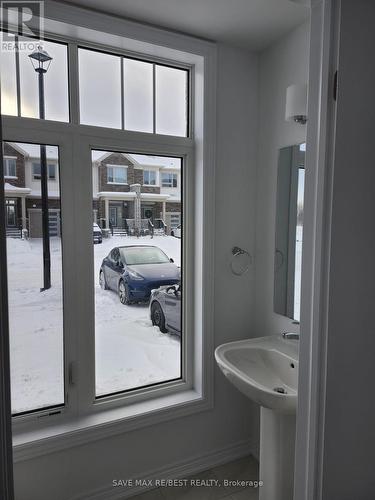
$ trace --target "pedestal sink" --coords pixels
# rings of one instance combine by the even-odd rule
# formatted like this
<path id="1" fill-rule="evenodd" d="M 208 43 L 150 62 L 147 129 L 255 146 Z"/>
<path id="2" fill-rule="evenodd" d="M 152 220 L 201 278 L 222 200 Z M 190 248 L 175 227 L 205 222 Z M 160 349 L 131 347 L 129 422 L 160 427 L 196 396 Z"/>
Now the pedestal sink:
<path id="1" fill-rule="evenodd" d="M 285 339 L 280 335 L 270 336 L 228 343 L 218 347 L 215 352 L 215 357 L 218 365 L 224 374 L 242 393 L 261 406 L 260 457 L 260 480 L 264 482 L 259 491 L 259 500 L 293 500 L 294 457 L 298 372 L 298 341 Z"/>

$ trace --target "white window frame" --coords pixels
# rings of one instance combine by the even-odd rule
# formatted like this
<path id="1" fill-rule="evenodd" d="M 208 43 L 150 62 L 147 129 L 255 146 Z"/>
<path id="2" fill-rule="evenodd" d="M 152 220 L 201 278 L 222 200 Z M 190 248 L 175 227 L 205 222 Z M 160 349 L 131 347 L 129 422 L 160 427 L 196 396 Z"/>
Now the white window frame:
<path id="1" fill-rule="evenodd" d="M 8 156 L 4 156 L 4 178 L 7 179 L 17 179 L 17 157 Z M 9 160 L 14 160 L 15 162 L 15 175 L 10 175 L 9 172 Z"/>
<path id="2" fill-rule="evenodd" d="M 189 137 L 174 137 L 79 125 L 78 76 L 74 71 L 69 71 L 71 123 L 7 116 L 3 117 L 3 140 L 11 142 L 29 142 L 59 146 L 61 194 L 63 251 L 63 261 L 68 263 L 63 272 L 64 299 L 65 381 L 70 380 L 67 403 L 60 414 L 51 415 L 43 411 L 14 419 L 14 456 L 16 461 L 108 436 L 212 408 L 213 394 L 214 345 L 213 340 L 214 191 L 216 87 L 216 46 L 212 43 L 106 16 L 75 7 L 47 1 L 45 15 L 46 37 L 60 41 L 71 41 L 68 51 L 70 68 L 78 62 L 78 46 L 85 46 L 138 56 L 190 69 L 190 81 L 191 87 Z M 184 284 L 184 338 L 192 340 L 185 345 L 183 363 L 188 375 L 183 380 L 100 400 L 93 404 L 95 387 L 94 366 L 94 305 L 92 233 L 92 172 L 91 149 L 182 157 L 184 164 L 184 232 L 183 267 L 185 275 L 190 277 Z M 78 367 L 78 353 L 82 354 Z M 48 414 L 48 419 L 38 420 Z"/>
<path id="3" fill-rule="evenodd" d="M 179 187 L 178 184 L 179 184 L 178 179 L 178 174 L 175 172 L 166 172 L 164 171 L 160 173 L 160 184 L 162 188 L 171 188 L 175 189 Z M 172 176 L 171 181 L 171 185 L 167 185 L 163 183 L 163 176 L 165 175 Z M 176 186 L 173 186 L 173 176 L 177 177 L 176 178 Z"/>
<path id="4" fill-rule="evenodd" d="M 157 179 L 158 175 L 157 176 L 157 171 L 153 169 L 143 169 L 143 185 L 146 186 L 154 187 L 158 187 Z M 148 177 L 150 177 L 150 173 L 153 173 L 155 177 L 155 183 L 153 184 L 149 182 L 145 182 L 145 174 L 147 171 Z"/>
<path id="5" fill-rule="evenodd" d="M 107 172 L 107 184 L 116 185 L 128 185 L 128 173 L 127 166 L 121 165 L 106 164 Z M 115 179 L 115 170 L 121 170 L 125 171 L 126 182 L 122 182 L 115 180 L 110 181 L 109 179 L 110 175 L 109 173 L 109 169 L 113 169 L 113 173 L 112 178 Z"/>
<path id="6" fill-rule="evenodd" d="M 47 167 L 48 181 L 55 181 L 56 179 L 56 164 L 54 163 L 48 163 L 48 159 L 47 162 Z M 40 162 L 34 161 L 33 160 L 31 164 L 32 174 L 32 179 L 33 181 L 37 181 L 41 179 L 41 173 L 39 174 L 35 174 L 34 168 L 37 164 L 41 168 Z M 50 177 L 50 173 L 49 170 L 50 166 L 53 166 L 55 170 L 55 175 L 54 177 Z"/>

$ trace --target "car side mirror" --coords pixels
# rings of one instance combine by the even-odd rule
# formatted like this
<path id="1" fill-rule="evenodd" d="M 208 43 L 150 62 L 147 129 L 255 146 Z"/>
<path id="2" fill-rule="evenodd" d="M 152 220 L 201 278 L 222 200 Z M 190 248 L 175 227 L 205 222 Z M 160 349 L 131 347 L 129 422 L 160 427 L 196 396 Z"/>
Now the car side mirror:
<path id="1" fill-rule="evenodd" d="M 170 258 L 170 262 L 173 263 L 174 263 L 174 259 L 172 258 Z"/>

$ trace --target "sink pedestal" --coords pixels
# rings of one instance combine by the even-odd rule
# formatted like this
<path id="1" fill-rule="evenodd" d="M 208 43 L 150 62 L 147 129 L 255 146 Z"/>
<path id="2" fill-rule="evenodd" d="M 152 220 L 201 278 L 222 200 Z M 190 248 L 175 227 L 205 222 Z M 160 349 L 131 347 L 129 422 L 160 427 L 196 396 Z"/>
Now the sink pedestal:
<path id="1" fill-rule="evenodd" d="M 293 500 L 294 465 L 295 445 L 296 415 L 282 414 L 267 408 L 261 407 L 260 420 L 260 465 L 259 480 L 263 481 L 263 485 L 259 490 L 259 500 Z"/>

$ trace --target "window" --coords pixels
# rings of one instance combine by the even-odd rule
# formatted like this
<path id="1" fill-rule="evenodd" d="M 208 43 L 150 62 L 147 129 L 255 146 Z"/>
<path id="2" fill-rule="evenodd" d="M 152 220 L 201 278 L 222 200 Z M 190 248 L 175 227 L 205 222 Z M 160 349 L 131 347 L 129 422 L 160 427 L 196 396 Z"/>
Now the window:
<path id="1" fill-rule="evenodd" d="M 79 55 L 80 122 L 84 124 L 149 133 L 153 133 L 183 137 L 188 136 L 188 70 L 132 59 L 94 50 L 79 48 Z"/>
<path id="2" fill-rule="evenodd" d="M 32 165 L 32 176 L 34 180 L 40 180 L 41 178 L 41 167 L 40 163 L 33 162 Z M 50 164 L 50 162 L 47 166 L 48 170 L 48 179 L 51 180 L 56 180 L 56 165 L 54 164 Z"/>
<path id="3" fill-rule="evenodd" d="M 38 186 L 33 188 L 33 195 L 24 193 L 25 200 L 8 198 L 7 190 L 5 203 L 7 231 L 8 281 L 10 346 L 12 413 L 16 415 L 38 410 L 63 406 L 65 401 L 64 380 L 63 296 L 62 278 L 63 272 L 62 259 L 60 194 L 58 186 L 48 196 L 47 222 L 48 226 L 48 245 L 44 247 L 42 238 L 44 234 L 41 185 L 39 180 Z M 17 143 L 17 149 L 23 152 L 23 163 L 28 156 L 36 156 L 40 150 L 40 145 L 21 143 Z M 58 157 L 58 147 L 46 145 L 47 161 Z M 40 176 L 40 157 L 35 164 Z M 21 240 L 20 228 L 25 232 Z M 51 265 L 43 265 L 50 259 Z M 18 238 L 14 239 L 15 230 Z M 12 147 L 13 143 L 6 146 Z M 58 168 L 54 163 L 53 168 Z"/>
<path id="4" fill-rule="evenodd" d="M 111 166 L 107 165 L 107 182 L 113 184 L 126 184 L 127 182 L 127 167 Z"/>
<path id="5" fill-rule="evenodd" d="M 143 184 L 146 185 L 156 185 L 156 172 L 152 170 L 144 170 L 143 173 Z"/>
<path id="6" fill-rule="evenodd" d="M 140 426 L 151 419 L 210 408 L 210 371 L 202 352 L 211 352 L 210 302 L 209 266 L 204 265 L 211 248 L 211 225 L 203 234 L 201 219 L 213 209 L 206 210 L 210 197 L 203 203 L 203 193 L 194 186 L 210 186 L 208 180 L 213 167 L 203 133 L 211 134 L 210 108 L 214 107 L 215 99 L 203 99 L 204 89 L 214 89 L 215 59 L 213 46 L 204 42 L 192 44 L 177 34 L 175 49 L 170 34 L 156 46 L 147 27 L 139 27 L 127 38 L 127 21 L 121 21 L 121 32 L 111 33 L 115 28 L 110 19 L 91 13 L 92 28 L 82 26 L 83 14 L 72 7 L 62 7 L 64 24 L 45 19 L 46 33 L 62 41 L 69 30 L 64 47 L 69 64 L 70 106 L 67 124 L 35 119 L 32 124 L 24 116 L 38 115 L 32 96 L 26 99 L 26 70 L 20 68 L 16 80 L 15 104 L 10 98 L 10 110 L 16 109 L 16 116 L 2 115 L 4 140 L 28 143 L 26 175 L 21 187 L 8 185 L 7 197 L 15 201 L 9 207 L 9 224 L 24 225 L 24 233 L 41 229 L 40 179 L 33 179 L 32 163 L 40 164 L 40 159 L 31 146 L 40 147 L 35 141 L 56 147 L 58 159 L 47 152 L 48 164 L 56 164 L 55 182 L 48 182 L 48 212 L 51 246 L 51 289 L 35 294 L 44 284 L 35 277 L 43 277 L 43 242 L 41 237 L 9 240 L 8 265 L 17 264 L 10 273 L 9 312 L 17 320 L 33 317 L 33 307 L 38 303 L 36 322 L 42 326 L 40 332 L 31 325 L 14 323 L 23 336 L 14 336 L 12 355 L 16 387 L 12 392 L 17 398 L 14 413 L 38 412 L 15 420 L 15 429 L 33 430 L 38 425 L 42 434 L 69 420 L 78 431 L 70 433 L 72 440 L 92 435 L 83 428 L 102 420 L 104 433 L 116 431 L 113 408 L 117 419 L 124 419 L 124 425 Z M 156 246 L 166 256 L 164 262 L 130 264 L 131 290 L 111 277 L 106 281 L 100 280 L 100 268 L 110 252 L 121 244 Z M 170 302 L 180 297 L 180 315 L 176 314 L 163 325 L 161 314 L 154 311 L 154 326 L 150 316 L 149 303 L 135 294 L 155 290 L 141 279 L 143 270 L 151 266 L 167 266 L 175 264 L 174 289 L 167 285 Z M 170 91 L 173 71 L 184 87 L 170 96 L 183 96 L 183 103 L 175 108 L 180 117 L 174 117 L 165 94 Z M 83 51 L 107 55 L 110 80 L 104 84 L 98 67 Z M 167 213 L 181 211 L 184 224 L 172 237 Z M 161 188 L 159 171 L 175 173 L 178 178 L 174 188 Z M 45 106 L 48 120 L 52 109 L 60 109 L 58 91 Z M 143 186 L 143 170 L 156 171 L 156 185 L 152 184 L 154 174 L 146 174 L 153 190 Z M 25 280 L 24 303 L 14 294 L 19 288 L 19 275 Z M 169 68 L 166 81 L 157 67 Z M 22 395 L 22 381 L 30 379 L 24 388 L 31 393 Z M 21 250 L 16 261 L 13 257 L 15 245 Z M 44 317 L 39 308 L 41 299 L 45 301 Z M 34 288 L 28 296 L 29 275 Z M 187 227 L 189 238 L 179 238 Z M 67 79 L 62 78 L 61 83 L 68 90 Z M 60 446 L 62 435 L 53 439 Z M 56 55 L 49 70 L 59 61 Z M 10 77 L 6 88 L 13 89 Z M 28 253 L 34 248 L 38 258 Z M 38 349 L 39 365 L 34 361 Z M 21 356 L 31 358 L 22 363 Z M 112 265 L 122 264 L 118 258 Z M 74 29 L 75 20 L 81 28 Z M 196 244 L 203 238 L 205 245 Z M 27 300 L 33 295 L 38 301 Z M 105 33 L 99 32 L 104 23 Z M 163 119 L 164 113 L 172 117 Z M 56 411 L 48 408 L 57 405 Z"/>
<path id="7" fill-rule="evenodd" d="M 64 122 L 69 122 L 68 64 L 67 57 L 67 45 L 45 40 L 41 41 L 25 37 L 13 36 L 13 41 L 2 44 L 6 49 L 2 49 L 0 61 L 1 85 L 1 104 L 4 114 L 34 118 L 39 118 L 39 108 L 38 75 L 33 68 L 29 55 L 40 45 L 53 59 L 44 76 L 45 104 L 45 119 Z M 17 51 L 16 44 L 24 49 Z"/>
<path id="8" fill-rule="evenodd" d="M 164 66 L 156 66 L 156 132 L 160 134 L 183 136 L 187 136 L 187 72 Z"/>
<path id="9" fill-rule="evenodd" d="M 101 398 L 114 394 L 181 379 L 182 371 L 183 335 L 181 306 L 182 294 L 177 294 L 177 288 L 182 287 L 181 250 L 181 240 L 170 235 L 163 221 L 163 204 L 158 193 L 143 192 L 141 186 L 129 178 L 129 190 L 120 189 L 113 193 L 94 191 L 98 184 L 94 178 L 93 211 L 97 210 L 97 216 L 103 231 L 111 230 L 113 237 L 104 239 L 98 245 L 93 240 L 94 266 L 95 324 L 95 376 L 96 398 Z M 152 162 L 162 165 L 172 162 L 182 171 L 182 159 L 127 153 L 118 156 L 128 163 L 148 165 Z M 106 154 L 110 155 L 114 153 L 92 150 L 92 176 L 100 175 L 95 162 Z M 126 172 L 126 168 L 119 166 L 107 166 L 109 179 L 124 180 L 117 172 Z M 154 179 L 155 171 L 144 170 L 148 181 Z M 162 198 L 165 205 L 169 196 L 165 194 Z M 129 177 L 133 174 L 133 168 L 129 165 Z M 172 287 L 168 292 L 166 287 Z"/>
<path id="10" fill-rule="evenodd" d="M 162 187 L 170 187 L 177 188 L 177 174 L 173 173 L 162 173 L 161 176 L 161 181 Z"/>
<path id="11" fill-rule="evenodd" d="M 5 158 L 4 161 L 4 177 L 11 177 L 15 178 L 16 176 L 16 159 L 10 158 Z"/>

